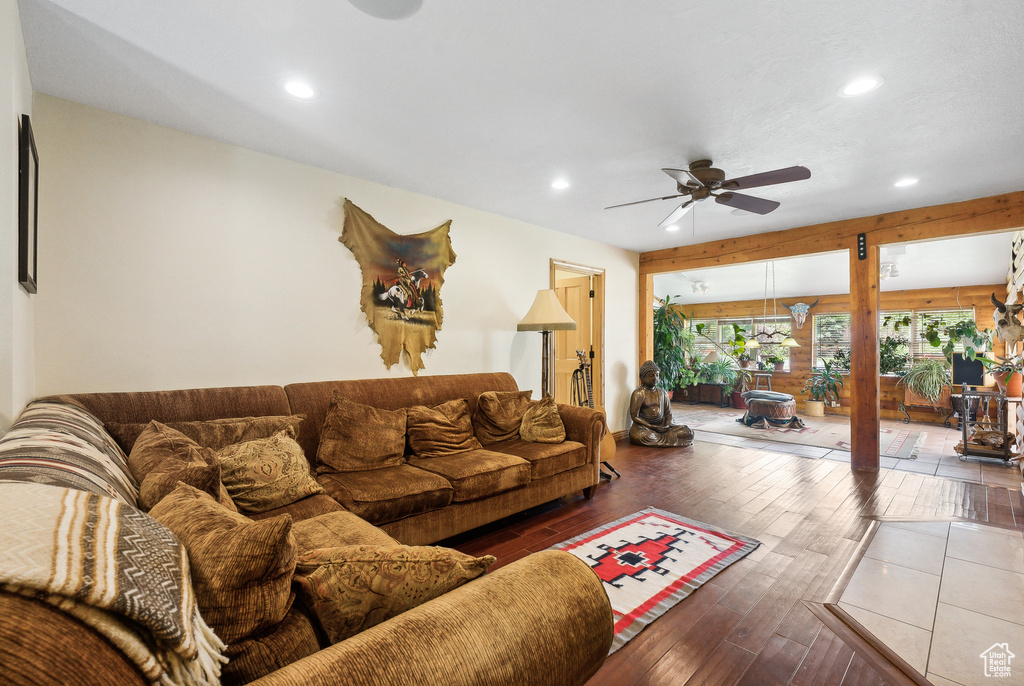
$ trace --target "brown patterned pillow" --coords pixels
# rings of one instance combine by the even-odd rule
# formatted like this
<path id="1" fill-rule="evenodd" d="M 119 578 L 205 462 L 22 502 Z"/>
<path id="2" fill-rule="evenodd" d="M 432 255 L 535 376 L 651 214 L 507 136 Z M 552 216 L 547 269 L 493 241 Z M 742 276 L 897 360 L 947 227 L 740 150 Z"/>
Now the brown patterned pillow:
<path id="1" fill-rule="evenodd" d="M 343 472 L 368 470 L 400 465 L 404 460 L 406 428 L 406 409 L 385 410 L 353 402 L 335 391 L 325 420 L 317 453 L 317 461 L 329 471 Z"/>
<path id="2" fill-rule="evenodd" d="M 221 478 L 232 500 L 241 512 L 258 513 L 286 505 L 311 495 L 323 493 L 323 488 L 311 477 L 308 462 L 301 448 L 294 438 L 295 430 L 289 427 L 269 437 L 230 445 L 217 452 L 221 473 Z"/>
<path id="3" fill-rule="evenodd" d="M 421 458 L 437 457 L 482 448 L 474 433 L 467 399 L 456 399 L 429 408 L 425 406 L 416 406 L 408 408 L 407 423 L 407 435 L 412 453 Z"/>
<path id="4" fill-rule="evenodd" d="M 231 444 L 268 437 L 290 426 L 297 431 L 306 415 L 294 415 L 290 416 L 268 416 L 222 419 L 199 421 L 167 422 L 162 423 L 182 433 L 202 446 L 218 450 Z M 146 427 L 147 423 L 116 423 L 112 422 L 105 425 L 108 431 L 126 451 L 131 450 L 133 445 Z"/>
<path id="5" fill-rule="evenodd" d="M 211 493 L 221 505 L 232 511 L 237 510 L 227 491 L 220 482 L 219 475 L 215 486 L 202 487 L 208 483 L 209 467 L 205 470 L 199 464 L 217 462 L 211 451 L 200 446 L 194 441 L 180 432 L 154 420 L 148 424 L 135 442 L 128 457 L 128 468 L 140 484 L 140 504 L 144 510 L 152 507 L 173 488 L 179 479 Z M 147 496 L 141 496 L 144 488 Z"/>
<path id="6" fill-rule="evenodd" d="M 192 582 L 202 616 L 221 640 L 230 645 L 254 633 L 278 624 L 288 611 L 294 598 L 290 588 L 296 560 L 296 543 L 291 533 L 292 519 L 286 515 L 255 521 L 220 506 L 208 495 L 185 484 L 180 484 L 148 513 L 170 529 L 186 549 L 190 562 Z"/>
<path id="7" fill-rule="evenodd" d="M 505 440 L 518 435 L 523 416 L 531 401 L 532 391 L 487 391 L 479 395 L 476 408 L 472 418 L 472 422 L 477 439 L 485 446 Z"/>
<path id="8" fill-rule="evenodd" d="M 548 396 L 538 401 L 532 402 L 524 414 L 519 432 L 520 437 L 526 442 L 547 443 L 562 443 L 566 436 L 565 429 L 553 397 Z"/>
<path id="9" fill-rule="evenodd" d="M 475 558 L 452 549 L 430 546 L 415 547 L 358 545 L 314 550 L 299 556 L 294 579 L 305 604 L 318 618 L 331 643 L 336 643 L 412 608 L 435 598 L 481 575 L 496 559 L 492 556 Z"/>

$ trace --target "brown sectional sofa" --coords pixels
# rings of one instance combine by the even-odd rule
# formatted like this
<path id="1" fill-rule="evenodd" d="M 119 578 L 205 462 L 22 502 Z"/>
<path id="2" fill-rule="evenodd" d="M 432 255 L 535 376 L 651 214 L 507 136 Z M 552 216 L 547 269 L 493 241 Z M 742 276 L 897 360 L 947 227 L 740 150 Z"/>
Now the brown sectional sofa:
<path id="1" fill-rule="evenodd" d="M 298 601 L 285 619 L 287 638 L 266 636 L 262 650 L 282 664 L 254 684 L 582 684 L 600 667 L 611 643 L 611 611 L 600 582 L 587 565 L 567 553 L 545 551 L 517 561 L 334 645 L 328 645 Z M 589 409 L 559 406 L 567 440 L 561 444 L 530 444 L 516 438 L 486 447 L 493 468 L 481 474 L 459 459 L 429 465 L 413 458 L 398 467 L 343 474 L 319 473 L 318 480 L 332 497 L 318 494 L 251 518 L 258 519 L 288 513 L 295 522 L 346 508 L 371 524 L 354 520 L 345 544 L 377 544 L 386 534 L 409 546 L 432 543 L 579 490 L 591 497 L 599 481 L 599 443 L 605 428 L 603 416 Z M 306 414 L 298 438 L 315 472 L 319 433 L 334 392 L 359 403 L 390 409 L 468 398 L 472 406 L 481 391 L 517 391 L 511 375 L 499 373 L 392 379 L 301 383 L 290 385 L 127 393 L 77 394 L 58 398 L 86 408 L 107 425 L 145 424 L 154 419 L 165 423 L 229 418 Z M 131 662 L 89 627 L 41 602 L 0 591 L 0 682 L 23 684 L 92 683 L 144 683 Z M 318 645 L 319 650 L 291 662 L 281 641 Z"/>

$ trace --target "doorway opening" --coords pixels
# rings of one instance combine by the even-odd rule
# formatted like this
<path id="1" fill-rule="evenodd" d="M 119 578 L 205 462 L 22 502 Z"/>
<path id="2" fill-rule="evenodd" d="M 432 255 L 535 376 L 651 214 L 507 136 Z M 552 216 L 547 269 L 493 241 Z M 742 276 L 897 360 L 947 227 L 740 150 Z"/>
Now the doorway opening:
<path id="1" fill-rule="evenodd" d="M 554 331 L 553 351 L 554 369 L 554 398 L 557 403 L 571 404 L 574 400 L 572 391 L 573 373 L 581 367 L 581 362 L 590 363 L 590 390 L 594 406 L 604 408 L 604 367 L 605 269 L 598 268 L 552 259 L 550 263 L 550 283 L 562 305 L 577 324 L 576 331 Z"/>

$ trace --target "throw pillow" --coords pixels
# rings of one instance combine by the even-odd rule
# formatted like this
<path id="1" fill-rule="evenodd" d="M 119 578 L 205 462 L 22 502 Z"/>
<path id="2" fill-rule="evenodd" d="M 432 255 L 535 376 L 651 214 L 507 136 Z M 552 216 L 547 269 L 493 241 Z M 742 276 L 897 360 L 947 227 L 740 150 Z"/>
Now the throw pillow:
<path id="1" fill-rule="evenodd" d="M 325 420 L 317 453 L 317 461 L 324 467 L 337 472 L 362 471 L 400 465 L 404 460 L 406 429 L 406 408 L 395 410 L 385 410 L 353 402 L 335 391 Z"/>
<path id="2" fill-rule="evenodd" d="M 479 395 L 472 421 L 477 439 L 485 446 L 509 439 L 518 435 L 523 416 L 531 401 L 532 391 L 487 391 Z"/>
<path id="3" fill-rule="evenodd" d="M 208 449 L 204 449 L 191 439 L 180 432 L 154 420 L 149 423 L 135 442 L 128 458 L 128 466 L 133 475 L 140 483 L 140 505 L 147 510 L 152 507 L 180 480 L 198 487 L 208 482 L 201 475 L 200 463 L 208 464 L 217 460 Z M 221 505 L 232 511 L 237 510 L 227 491 L 218 479 L 215 490 L 211 489 L 211 493 Z M 146 488 L 147 496 L 143 498 L 141 491 L 148 477 L 150 481 Z M 188 474 L 175 475 L 186 470 Z"/>
<path id="4" fill-rule="evenodd" d="M 221 478 L 232 500 L 241 512 L 258 513 L 284 506 L 308 496 L 324 492 L 323 488 L 311 477 L 308 462 L 301 447 L 295 440 L 295 430 L 289 427 L 269 437 L 230 445 L 217 452 L 221 473 Z"/>
<path id="5" fill-rule="evenodd" d="M 524 413 L 519 432 L 520 437 L 525 441 L 539 443 L 562 443 L 566 436 L 565 429 L 553 397 L 548 396 L 538 401 L 532 402 Z"/>
<path id="6" fill-rule="evenodd" d="M 430 546 L 413 547 L 397 545 L 389 546 L 358 545 L 313 550 L 299 556 L 294 579 L 305 605 L 316 615 L 331 643 L 336 643 L 445 593 L 484 573 L 495 560 L 493 556 L 475 558 L 452 549 Z"/>
<path id="7" fill-rule="evenodd" d="M 220 499 L 222 486 L 221 477 L 221 470 L 213 451 L 196 446 L 187 446 L 180 455 L 181 460 L 171 459 L 157 466 L 144 478 L 140 487 L 139 505 L 144 511 L 148 511 L 167 495 L 175 489 L 178 482 L 182 482 L 210 495 L 215 499 Z"/>
<path id="8" fill-rule="evenodd" d="M 407 436 L 412 453 L 420 458 L 437 457 L 482 448 L 474 433 L 467 399 L 456 399 L 429 408 L 425 406 L 416 406 L 408 408 L 407 421 Z"/>
<path id="9" fill-rule="evenodd" d="M 290 426 L 297 431 L 306 415 L 294 415 L 290 416 L 268 416 L 221 419 L 198 421 L 163 422 L 163 424 L 182 433 L 202 446 L 218 450 L 230 444 L 267 437 Z M 144 423 L 108 423 L 107 429 L 121 447 L 129 451 L 148 424 Z"/>
<path id="10" fill-rule="evenodd" d="M 192 583 L 201 614 L 220 639 L 230 645 L 254 633 L 279 624 L 292 604 L 291 582 L 296 563 L 296 544 L 291 533 L 292 519 L 287 514 L 256 522 L 222 507 L 209 496 L 185 484 L 180 484 L 148 513 L 170 529 L 186 549 L 190 563 Z"/>

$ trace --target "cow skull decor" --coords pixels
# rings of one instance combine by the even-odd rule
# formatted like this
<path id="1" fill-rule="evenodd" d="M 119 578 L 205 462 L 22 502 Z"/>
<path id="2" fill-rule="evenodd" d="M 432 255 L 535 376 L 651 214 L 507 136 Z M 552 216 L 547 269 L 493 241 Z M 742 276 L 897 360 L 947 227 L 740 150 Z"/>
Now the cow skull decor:
<path id="1" fill-rule="evenodd" d="M 785 302 L 779 301 L 786 309 L 790 311 L 798 329 L 802 329 L 810 309 L 818 304 L 819 300 L 817 298 L 814 302 L 809 304 L 800 302 L 795 303 L 792 305 L 787 305 Z"/>
<path id="2" fill-rule="evenodd" d="M 993 318 L 995 322 L 995 334 L 998 339 L 1002 340 L 1010 351 L 1016 344 L 1024 339 L 1024 326 L 1017 320 L 1016 315 L 1024 309 L 1024 304 L 1012 304 L 1008 305 L 998 300 L 993 292 L 990 299 L 996 308 L 993 313 Z"/>

